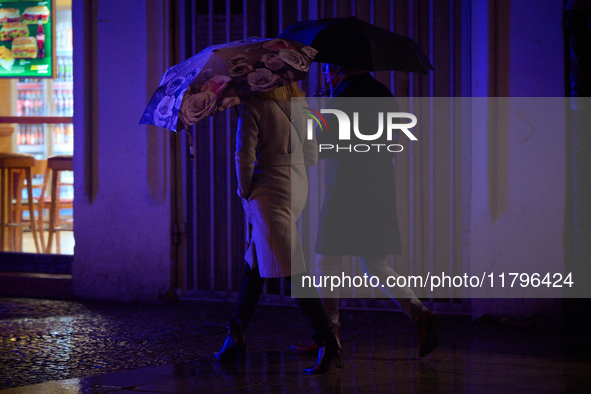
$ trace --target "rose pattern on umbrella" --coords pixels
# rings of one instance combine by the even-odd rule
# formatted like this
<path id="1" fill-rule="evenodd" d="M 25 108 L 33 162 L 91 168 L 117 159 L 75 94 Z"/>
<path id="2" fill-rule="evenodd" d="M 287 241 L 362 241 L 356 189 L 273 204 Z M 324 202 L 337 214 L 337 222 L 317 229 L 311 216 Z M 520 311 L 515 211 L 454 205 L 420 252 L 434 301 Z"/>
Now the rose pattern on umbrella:
<path id="1" fill-rule="evenodd" d="M 212 91 L 218 97 L 220 97 L 222 92 L 224 91 L 228 83 L 232 78 L 228 76 L 222 75 L 215 75 L 207 80 L 200 90 L 203 92 L 208 91 Z"/>
<path id="2" fill-rule="evenodd" d="M 211 68 L 206 68 L 208 69 L 203 69 L 200 74 L 202 78 L 202 80 L 207 80 L 217 74 L 215 74 L 213 69 Z"/>
<path id="3" fill-rule="evenodd" d="M 296 51 L 289 49 L 283 49 L 279 51 L 278 56 L 288 64 L 295 69 L 300 71 L 307 72 L 309 68 L 309 60 L 304 58 L 305 57 Z"/>
<path id="4" fill-rule="evenodd" d="M 188 80 L 192 81 L 197 75 L 198 73 L 197 69 L 192 69 L 185 75 L 185 79 Z"/>
<path id="5" fill-rule="evenodd" d="M 227 97 L 222 100 L 222 103 L 220 107 L 219 106 L 219 111 L 222 111 L 230 107 L 240 104 L 241 102 L 240 98 L 235 96 L 231 96 L 233 97 Z"/>
<path id="6" fill-rule="evenodd" d="M 175 105 L 175 98 L 172 96 L 166 96 L 159 102 L 157 107 L 154 112 L 154 119 L 157 126 L 164 127 L 168 126 L 169 120 L 171 119 L 173 112 L 172 112 Z"/>
<path id="7" fill-rule="evenodd" d="M 184 69 L 189 67 L 189 64 L 180 63 L 168 69 L 165 73 L 160 83 L 160 87 L 166 83 L 175 76 L 184 73 Z"/>
<path id="8" fill-rule="evenodd" d="M 273 50 L 290 49 L 295 48 L 286 41 L 282 39 L 275 39 L 273 40 L 268 42 L 262 45 L 263 48 Z"/>
<path id="9" fill-rule="evenodd" d="M 172 80 L 168 83 L 165 91 L 168 96 L 173 95 L 183 84 L 186 80 L 187 79 L 183 77 L 179 77 L 177 78 Z"/>
<path id="10" fill-rule="evenodd" d="M 213 91 L 209 90 L 204 91 L 196 94 L 189 94 L 185 93 L 179 112 L 181 119 L 185 125 L 191 125 L 204 118 L 213 114 L 217 109 L 216 103 L 217 97 Z"/>
<path id="11" fill-rule="evenodd" d="M 250 54 L 255 54 L 256 57 L 256 53 L 265 52 L 266 52 L 266 49 L 262 46 L 253 46 L 255 47 L 246 48 L 244 52 L 246 53 L 244 54 L 248 54 L 249 58 L 251 56 Z"/>
<path id="12" fill-rule="evenodd" d="M 281 81 L 277 75 L 273 73 L 269 69 L 265 68 L 260 68 L 255 70 L 247 76 L 247 80 L 249 84 L 252 91 L 258 92 L 262 92 L 270 90 L 275 86 Z"/>
<path id="13" fill-rule="evenodd" d="M 236 65 L 245 63 L 248 58 L 245 54 L 239 54 L 235 56 L 230 60 L 230 62 L 231 64 Z"/>
<path id="14" fill-rule="evenodd" d="M 313 60 L 316 55 L 318 51 L 308 46 L 303 46 L 301 49 L 301 51 L 309 58 L 307 59 Z"/>
<path id="15" fill-rule="evenodd" d="M 253 70 L 252 66 L 245 63 L 239 63 L 241 64 L 237 64 L 228 71 L 229 75 L 236 77 L 245 75 L 247 74 Z"/>
<path id="16" fill-rule="evenodd" d="M 174 108 L 178 110 L 180 107 L 181 106 L 185 91 L 181 91 L 183 92 L 180 92 L 176 99 L 175 105 Z"/>
<path id="17" fill-rule="evenodd" d="M 317 52 L 314 48 L 293 44 L 283 39 L 246 39 L 203 51 L 191 58 L 167 70 L 159 87 L 150 101 L 140 122 L 176 130 L 178 117 L 186 127 L 216 113 L 238 104 L 251 96 L 270 90 L 296 80 L 302 79 L 309 68 L 309 64 Z M 203 56 L 218 56 L 220 67 L 198 56 L 203 52 Z"/>
<path id="18" fill-rule="evenodd" d="M 265 64 L 265 67 L 273 71 L 276 71 L 284 67 L 284 61 L 277 55 L 279 54 L 272 53 L 270 54 L 266 54 L 261 57 L 261 61 Z"/>

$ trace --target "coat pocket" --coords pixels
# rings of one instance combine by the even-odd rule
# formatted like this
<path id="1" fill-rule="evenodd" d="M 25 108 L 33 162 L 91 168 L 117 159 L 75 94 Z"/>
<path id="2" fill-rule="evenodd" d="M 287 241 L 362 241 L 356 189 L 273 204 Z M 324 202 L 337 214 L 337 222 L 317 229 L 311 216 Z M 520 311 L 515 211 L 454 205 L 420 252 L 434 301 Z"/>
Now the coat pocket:
<path id="1" fill-rule="evenodd" d="M 251 210 L 249 200 L 246 198 L 241 198 L 242 205 L 244 210 L 247 221 L 251 223 Z"/>

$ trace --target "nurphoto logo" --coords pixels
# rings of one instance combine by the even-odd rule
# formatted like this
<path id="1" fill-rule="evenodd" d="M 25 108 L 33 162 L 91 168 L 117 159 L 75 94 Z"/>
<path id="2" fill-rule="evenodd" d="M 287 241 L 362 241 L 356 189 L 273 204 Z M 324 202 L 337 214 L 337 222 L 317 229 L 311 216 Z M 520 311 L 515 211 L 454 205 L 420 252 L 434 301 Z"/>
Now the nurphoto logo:
<path id="1" fill-rule="evenodd" d="M 359 124 L 360 112 L 353 112 L 353 117 L 352 128 L 350 117 L 344 111 L 336 109 L 320 109 L 320 112 L 308 107 L 304 107 L 311 112 L 304 111 L 305 114 L 309 116 L 307 120 L 307 138 L 312 141 L 315 125 L 319 128 L 321 132 L 328 132 L 328 124 L 322 114 L 331 114 L 336 116 L 338 123 L 338 138 L 339 142 L 347 142 L 352 140 L 352 135 L 351 130 L 353 130 L 354 139 L 362 141 L 374 141 L 383 140 L 384 128 L 387 143 L 336 144 L 329 144 L 323 143 L 319 144 L 319 152 L 333 150 L 337 152 L 341 151 L 356 152 L 365 153 L 363 152 L 375 151 L 402 152 L 403 146 L 397 143 L 389 143 L 397 140 L 397 134 L 393 132 L 400 129 L 411 141 L 418 141 L 417 137 L 409 130 L 417 125 L 417 119 L 415 115 L 405 112 L 378 112 L 378 123 L 377 132 L 370 134 L 365 134 L 360 131 Z M 400 119 L 406 119 L 410 122 L 403 123 L 399 123 Z"/>

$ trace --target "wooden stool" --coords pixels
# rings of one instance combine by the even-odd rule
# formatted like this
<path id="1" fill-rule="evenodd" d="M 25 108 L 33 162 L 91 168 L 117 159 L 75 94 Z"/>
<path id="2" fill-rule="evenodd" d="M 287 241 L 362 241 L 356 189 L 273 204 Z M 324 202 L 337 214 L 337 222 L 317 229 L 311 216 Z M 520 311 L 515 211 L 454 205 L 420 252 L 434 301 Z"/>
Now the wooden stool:
<path id="1" fill-rule="evenodd" d="M 35 164 L 31 169 L 31 173 L 33 181 L 32 184 L 33 194 L 36 190 L 40 192 L 38 196 L 33 195 L 33 207 L 37 212 L 36 223 L 39 242 L 39 248 L 42 253 L 45 249 L 44 234 L 43 201 L 44 191 L 47 187 L 47 184 L 45 175 L 47 167 L 47 159 L 36 159 Z M 28 222 L 29 218 L 23 218 L 23 212 L 28 211 L 28 191 L 27 198 L 20 201 L 13 200 L 13 220 L 17 220 L 21 222 Z M 21 195 L 25 198 L 23 192 L 26 185 L 25 175 L 22 169 L 19 179 L 13 187 L 17 194 Z M 22 228 L 25 224 L 15 231 L 15 247 L 13 250 L 23 250 L 23 233 Z M 40 183 L 36 183 L 35 180 L 41 177 L 44 180 Z M 50 196 L 46 197 L 48 207 L 50 203 Z"/>
<path id="2" fill-rule="evenodd" d="M 13 153 L 0 153 L 0 199 L 1 203 L 0 214 L 0 223 L 1 227 L 0 236 L 0 251 L 4 251 L 7 233 L 6 229 L 11 227 L 28 226 L 32 232 L 35 245 L 37 252 L 40 252 L 37 236 L 37 228 L 35 224 L 35 215 L 32 198 L 28 198 L 28 207 L 30 218 L 29 223 L 21 223 L 20 215 L 14 219 L 13 205 L 14 183 L 14 172 L 21 173 L 24 169 L 26 178 L 28 195 L 32 197 L 32 180 L 31 169 L 35 164 L 35 160 L 33 156 L 25 154 Z M 17 205 L 20 205 L 22 197 L 19 190 L 15 195 Z M 14 235 L 11 240 L 13 245 L 14 243 Z M 14 244 L 10 249 L 15 249 Z"/>
<path id="3" fill-rule="evenodd" d="M 47 176 L 51 175 L 52 186 L 51 191 L 51 199 L 49 224 L 47 244 L 45 248 L 45 253 L 51 253 L 53 236 L 56 231 L 73 230 L 72 228 L 68 228 L 57 226 L 55 225 L 61 223 L 59 216 L 59 209 L 66 207 L 71 208 L 73 205 L 73 199 L 62 200 L 59 195 L 59 188 L 58 181 L 60 178 L 60 171 L 73 171 L 73 155 L 61 155 L 48 158 L 47 163 Z M 59 240 L 58 238 L 56 244 L 57 253 L 60 252 Z"/>

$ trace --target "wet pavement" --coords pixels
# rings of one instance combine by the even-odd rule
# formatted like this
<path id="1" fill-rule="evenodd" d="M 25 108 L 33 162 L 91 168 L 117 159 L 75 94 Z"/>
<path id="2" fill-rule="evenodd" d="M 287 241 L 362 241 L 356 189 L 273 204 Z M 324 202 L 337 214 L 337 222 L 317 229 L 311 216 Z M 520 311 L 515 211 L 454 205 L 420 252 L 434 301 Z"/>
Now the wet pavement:
<path id="1" fill-rule="evenodd" d="M 417 358 L 418 340 L 407 318 L 400 312 L 343 310 L 341 335 L 345 353 L 345 369 L 335 369 L 323 377 L 303 374 L 304 368 L 314 363 L 314 357 L 295 354 L 288 349 L 292 343 L 305 339 L 311 333 L 297 309 L 292 307 L 260 306 L 245 336 L 248 348 L 246 358 L 230 365 L 218 365 L 212 357 L 224 340 L 227 321 L 233 309 L 233 304 L 217 302 L 196 302 L 137 304 L 102 302 L 87 302 L 0 298 L 0 393 L 93 393 L 114 392 L 199 393 L 204 392 L 305 393 L 473 392 L 591 392 L 591 340 L 588 329 L 567 330 L 558 322 L 529 321 L 520 323 L 494 318 L 473 322 L 467 317 L 443 316 L 442 342 L 431 356 L 421 360 Z"/>

